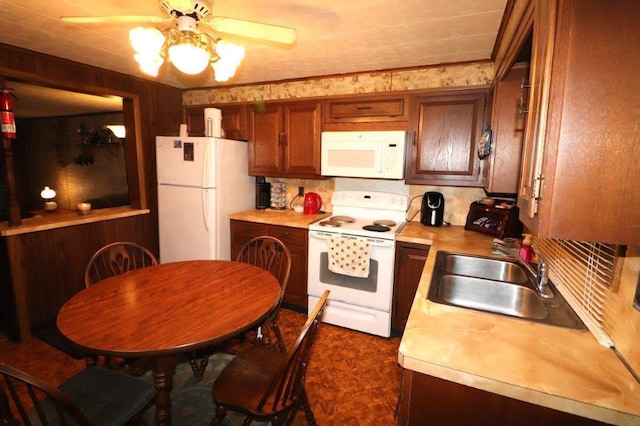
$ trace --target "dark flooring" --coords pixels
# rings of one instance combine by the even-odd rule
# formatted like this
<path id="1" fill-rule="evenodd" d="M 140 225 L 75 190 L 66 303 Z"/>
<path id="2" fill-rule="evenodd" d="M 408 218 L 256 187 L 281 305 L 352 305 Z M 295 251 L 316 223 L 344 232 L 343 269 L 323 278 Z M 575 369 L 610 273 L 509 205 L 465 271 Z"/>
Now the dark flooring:
<path id="1" fill-rule="evenodd" d="M 397 353 L 400 341 L 398 337 L 386 339 L 327 324 L 321 324 L 307 373 L 306 387 L 311 407 L 319 425 L 392 425 L 397 423 L 394 414 L 400 391 L 401 370 L 397 363 Z M 28 341 L 18 344 L 5 340 L 0 343 L 0 361 L 17 367 L 56 385 L 84 367 L 84 361 L 76 359 L 34 337 Z M 307 315 L 282 308 L 278 320 L 287 346 L 293 342 L 306 319 Z M 294 424 L 305 425 L 304 414 L 299 412 Z"/>

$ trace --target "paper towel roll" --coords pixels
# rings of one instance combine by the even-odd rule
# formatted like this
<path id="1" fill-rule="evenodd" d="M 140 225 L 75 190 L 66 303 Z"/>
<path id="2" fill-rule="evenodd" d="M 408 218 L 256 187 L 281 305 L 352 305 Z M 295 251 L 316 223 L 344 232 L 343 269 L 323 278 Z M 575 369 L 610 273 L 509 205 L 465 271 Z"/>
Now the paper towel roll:
<path id="1" fill-rule="evenodd" d="M 208 137 L 222 137 L 222 117 L 221 110 L 216 108 L 204 108 L 205 128 L 205 135 Z"/>

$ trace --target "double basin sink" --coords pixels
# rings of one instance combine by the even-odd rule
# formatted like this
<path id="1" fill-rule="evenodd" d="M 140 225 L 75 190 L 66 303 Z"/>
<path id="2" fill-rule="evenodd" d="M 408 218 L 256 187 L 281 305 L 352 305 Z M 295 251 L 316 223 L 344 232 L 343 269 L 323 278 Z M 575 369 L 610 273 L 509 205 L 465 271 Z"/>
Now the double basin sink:
<path id="1" fill-rule="evenodd" d="M 551 282 L 547 285 L 551 287 L 554 296 L 550 298 L 543 298 L 536 289 L 534 278 L 519 264 L 510 260 L 497 258 L 440 251 L 436 253 L 436 261 L 427 298 L 432 302 L 509 316 L 546 324 L 581 330 L 587 330 L 584 324 Z"/>

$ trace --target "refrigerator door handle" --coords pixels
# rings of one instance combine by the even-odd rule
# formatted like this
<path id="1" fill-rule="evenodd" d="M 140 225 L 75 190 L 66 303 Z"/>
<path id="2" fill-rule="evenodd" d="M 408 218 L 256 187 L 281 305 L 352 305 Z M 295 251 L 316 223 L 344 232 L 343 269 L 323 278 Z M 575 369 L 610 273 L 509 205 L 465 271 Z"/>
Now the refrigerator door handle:
<path id="1" fill-rule="evenodd" d="M 209 217 L 208 206 L 208 196 L 209 190 L 207 189 L 203 189 L 202 192 L 202 207 L 203 221 L 205 228 L 206 231 L 209 232 L 209 225 L 208 221 Z"/>
<path id="2" fill-rule="evenodd" d="M 205 144 L 204 155 L 204 160 L 202 164 L 202 187 L 205 188 L 209 187 L 209 173 L 213 173 L 216 172 L 210 169 L 212 168 L 207 166 L 210 164 L 214 164 L 210 160 L 210 147 L 211 143 L 209 141 Z"/>

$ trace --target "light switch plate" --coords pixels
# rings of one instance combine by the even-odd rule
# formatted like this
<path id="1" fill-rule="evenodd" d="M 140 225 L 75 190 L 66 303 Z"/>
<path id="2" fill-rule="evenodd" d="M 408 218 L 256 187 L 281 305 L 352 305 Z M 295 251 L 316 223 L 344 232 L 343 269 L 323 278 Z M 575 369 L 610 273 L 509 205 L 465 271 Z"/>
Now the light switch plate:
<path id="1" fill-rule="evenodd" d="M 640 311 L 640 273 L 639 275 L 636 290 L 634 299 L 634 303 L 633 305 L 636 309 Z"/>

